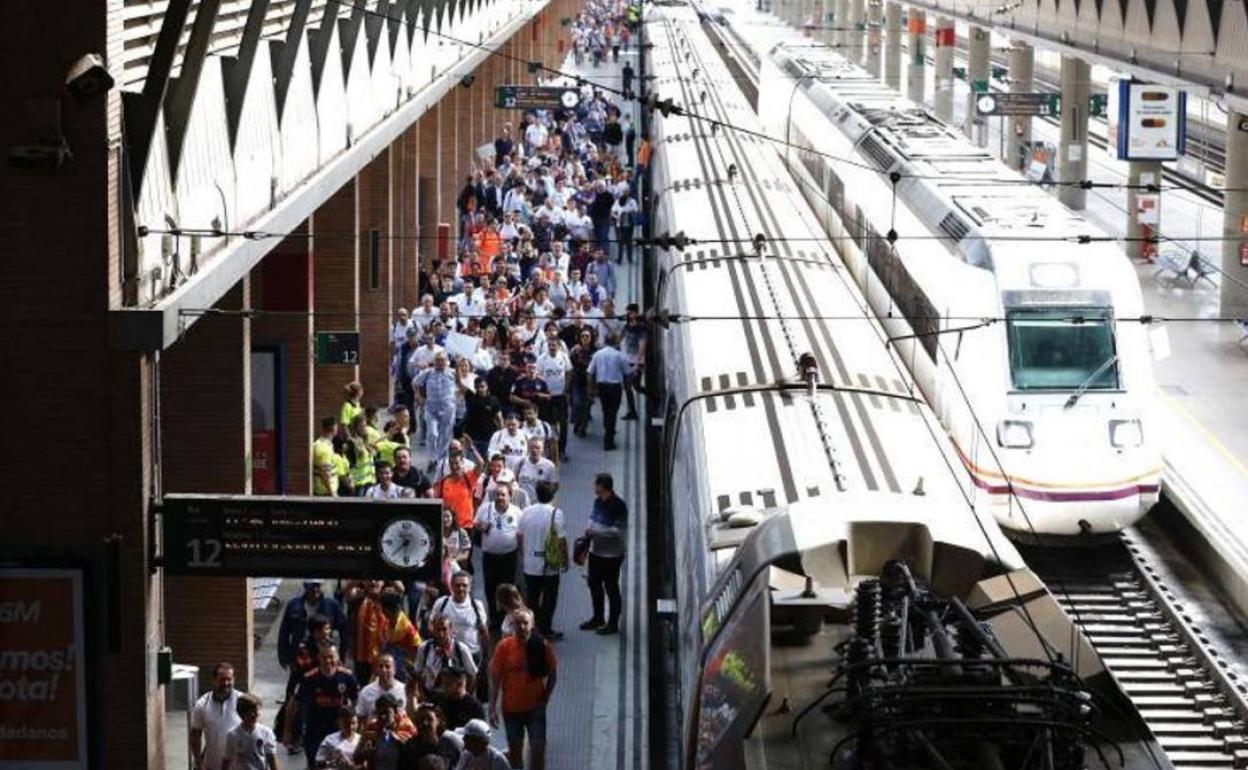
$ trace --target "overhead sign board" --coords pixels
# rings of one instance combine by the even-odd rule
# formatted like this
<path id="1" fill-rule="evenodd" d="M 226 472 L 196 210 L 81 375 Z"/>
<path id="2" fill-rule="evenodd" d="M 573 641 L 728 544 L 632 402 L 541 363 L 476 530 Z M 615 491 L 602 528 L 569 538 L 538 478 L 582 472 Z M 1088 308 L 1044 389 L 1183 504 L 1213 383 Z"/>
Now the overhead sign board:
<path id="1" fill-rule="evenodd" d="M 360 336 L 358 332 L 352 331 L 325 331 L 316 333 L 316 362 L 320 364 L 359 365 Z"/>
<path id="2" fill-rule="evenodd" d="M 391 577 L 414 580 L 434 580 L 441 576 L 442 502 L 422 499 L 375 500 L 361 498 L 187 495 L 165 495 L 161 506 L 164 568 L 168 574 L 219 576 Z"/>
<path id="3" fill-rule="evenodd" d="M 999 92 L 982 94 L 975 101 L 976 110 L 980 116 L 1031 116 L 1052 117 L 1060 114 L 1060 95 L 1056 93 L 1032 93 Z"/>
<path id="4" fill-rule="evenodd" d="M 84 770 L 89 767 L 87 707 L 87 670 L 84 613 L 84 577 L 82 569 L 17 567 L 0 569 L 0 665 L 0 766 L 8 770 Z"/>
<path id="5" fill-rule="evenodd" d="M 580 91 L 574 87 L 516 85 L 502 85 L 495 88 L 495 107 L 505 109 L 540 109 L 551 110 L 576 108 L 580 101 Z"/>
<path id="6" fill-rule="evenodd" d="M 1127 78 L 1111 78 L 1109 85 L 1107 147 L 1111 156 L 1119 160 L 1175 160 L 1185 152 L 1186 132 L 1186 93 L 1181 89 L 1138 82 Z"/>

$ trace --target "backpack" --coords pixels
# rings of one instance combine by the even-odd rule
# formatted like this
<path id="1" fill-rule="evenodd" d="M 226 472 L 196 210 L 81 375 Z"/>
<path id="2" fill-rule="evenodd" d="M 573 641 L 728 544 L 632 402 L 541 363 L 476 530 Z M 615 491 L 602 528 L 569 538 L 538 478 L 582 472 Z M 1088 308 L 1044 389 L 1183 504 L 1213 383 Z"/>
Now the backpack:
<path id="1" fill-rule="evenodd" d="M 477 600 L 469 596 L 470 605 L 473 611 L 476 623 L 479 628 L 487 625 L 482 621 L 482 617 Z M 450 600 L 451 596 L 442 596 L 434 604 L 432 608 L 434 613 L 445 614 L 445 610 Z"/>

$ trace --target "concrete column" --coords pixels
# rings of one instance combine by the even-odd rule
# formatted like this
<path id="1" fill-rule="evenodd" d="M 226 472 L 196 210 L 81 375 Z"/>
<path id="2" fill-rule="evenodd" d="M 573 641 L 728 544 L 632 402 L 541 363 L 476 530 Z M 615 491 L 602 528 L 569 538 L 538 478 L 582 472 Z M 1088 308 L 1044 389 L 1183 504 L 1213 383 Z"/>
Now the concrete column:
<path id="1" fill-rule="evenodd" d="M 837 37 L 835 28 L 839 19 L 836 14 L 836 0 L 823 0 L 819 22 L 819 29 L 813 39 L 826 44 L 834 44 Z"/>
<path id="2" fill-rule="evenodd" d="M 887 86 L 896 90 L 900 90 L 901 74 L 902 6 L 897 2 L 886 1 L 884 8 L 885 15 L 884 28 L 884 79 Z"/>
<path id="3" fill-rule="evenodd" d="M 845 38 L 842 53 L 845 58 L 851 61 L 857 62 L 861 60 L 863 55 L 860 27 L 862 19 L 865 14 L 865 0 L 848 0 L 844 25 L 845 29 Z"/>
<path id="4" fill-rule="evenodd" d="M 934 34 L 934 89 L 933 108 L 936 115 L 947 123 L 952 123 L 954 116 L 954 76 L 953 71 L 956 40 L 956 29 L 953 19 L 942 16 L 937 18 Z"/>
<path id="5" fill-rule="evenodd" d="M 162 475 L 165 492 L 243 494 L 251 492 L 250 347 L 250 320 L 234 313 L 203 316 L 176 345 L 161 353 L 160 370 Z M 166 576 L 166 639 L 178 661 L 200 666 L 200 690 L 210 681 L 213 666 L 220 661 L 232 662 L 240 689 L 250 689 L 253 658 L 253 618 L 249 578 Z M 214 306 L 217 310 L 236 311 L 250 306 L 249 279 L 244 278 Z"/>
<path id="6" fill-rule="evenodd" d="M 1225 169 L 1224 218 L 1222 251 L 1221 266 L 1225 274 L 1220 282 L 1220 316 L 1248 317 L 1248 291 L 1243 287 L 1248 281 L 1248 236 L 1246 224 L 1248 215 L 1248 166 L 1248 133 L 1242 129 L 1248 119 L 1248 113 L 1229 110 L 1227 115 Z"/>
<path id="7" fill-rule="evenodd" d="M 1089 91 L 1090 67 L 1086 61 L 1063 55 L 1060 68 L 1061 111 L 1057 166 L 1058 181 L 1062 183 L 1058 189 L 1058 196 L 1062 203 L 1074 210 L 1084 210 L 1086 203 L 1086 190 L 1074 184 L 1086 178 L 1087 156 L 1088 97 Z"/>
<path id="8" fill-rule="evenodd" d="M 926 18 L 925 11 L 911 7 L 908 11 L 907 31 L 908 37 L 908 58 L 906 88 L 906 97 L 918 104 L 923 104 L 925 100 L 925 79 L 926 65 L 925 61 L 926 41 Z"/>
<path id="9" fill-rule="evenodd" d="M 1157 235 L 1160 225 L 1160 209 L 1161 199 L 1160 190 L 1162 167 L 1161 161 L 1130 161 L 1128 169 L 1127 213 L 1127 254 L 1134 259 L 1152 259 L 1156 254 L 1156 245 L 1135 239 Z M 1150 185 L 1158 186 L 1155 192 L 1145 189 Z"/>
<path id="10" fill-rule="evenodd" d="M 1032 92 L 1033 86 L 1035 56 L 1033 47 L 1022 41 L 1014 41 L 1008 55 L 1008 67 L 1009 87 L 1011 92 L 1021 93 Z M 1030 154 L 1032 131 L 1032 116 L 1015 116 L 1008 119 L 1010 126 L 1009 150 L 1004 160 L 1012 167 L 1021 170 L 1026 168 Z"/>
<path id="11" fill-rule="evenodd" d="M 867 7 L 867 45 L 865 66 L 870 73 L 878 78 L 881 74 L 881 55 L 883 32 L 882 26 L 883 22 L 883 0 L 869 0 Z"/>
<path id="12" fill-rule="evenodd" d="M 321 205 L 313 215 L 313 290 L 314 332 L 356 330 L 359 310 L 359 238 L 341 236 L 358 232 L 357 177 L 348 182 Z M 346 384 L 359 379 L 359 366 L 316 363 L 313 368 L 313 410 L 317 418 L 338 415 Z M 380 394 L 365 390 L 364 403 L 380 401 Z M 318 239 L 316 233 L 324 233 Z"/>
<path id="13" fill-rule="evenodd" d="M 990 68 L 991 31 L 987 28 L 971 25 L 968 34 L 968 60 L 967 75 L 970 91 L 966 107 L 965 132 L 981 146 L 985 146 L 987 142 L 986 124 L 978 118 L 974 103 L 978 94 L 988 91 Z"/>
<path id="14" fill-rule="evenodd" d="M 310 311 L 312 242 L 308 236 L 310 223 L 306 222 L 265 256 L 251 274 L 252 307 L 264 311 L 252 321 L 252 348 L 278 348 L 283 366 L 280 397 L 283 413 L 280 428 L 281 455 L 284 459 L 278 494 L 311 495 L 311 444 L 315 437 L 313 420 L 330 414 L 316 415 L 312 412 L 312 366 L 314 330 Z M 253 432 L 266 429 L 260 425 L 253 425 Z"/>
<path id="15" fill-rule="evenodd" d="M 392 314 L 395 308 L 392 277 L 392 246 L 390 213 L 393 205 L 391 174 L 396 155 L 392 145 L 391 150 L 377 155 L 357 176 L 357 188 L 359 257 L 358 261 L 360 356 L 360 380 L 368 397 L 366 403 L 384 406 L 392 402 L 389 366 L 391 347 L 389 335 Z"/>
<path id="16" fill-rule="evenodd" d="M 834 11 L 835 18 L 832 25 L 834 34 L 833 43 L 845 53 L 844 49 L 848 46 L 850 38 L 849 29 L 849 21 L 851 0 L 835 0 Z"/>
<path id="17" fill-rule="evenodd" d="M 867 58 L 867 36 L 868 0 L 853 0 L 852 9 L 853 21 L 851 25 L 854 29 L 851 33 L 852 46 L 849 53 L 850 58 L 859 64 L 864 66 Z"/>

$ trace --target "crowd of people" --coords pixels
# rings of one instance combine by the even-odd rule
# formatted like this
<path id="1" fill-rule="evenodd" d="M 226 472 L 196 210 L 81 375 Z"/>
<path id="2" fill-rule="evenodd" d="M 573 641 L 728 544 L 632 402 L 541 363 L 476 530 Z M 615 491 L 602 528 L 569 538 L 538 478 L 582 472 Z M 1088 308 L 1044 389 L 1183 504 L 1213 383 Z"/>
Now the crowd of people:
<path id="1" fill-rule="evenodd" d="M 573 537 L 560 501 L 560 471 L 580 460 L 569 454 L 569 437 L 600 431 L 603 449 L 615 450 L 618 412 L 626 401 L 625 420 L 636 419 L 647 327 L 636 305 L 620 301 L 620 265 L 634 260 L 633 233 L 640 225 L 636 167 L 648 154 L 618 103 L 583 81 L 577 107 L 555 111 L 527 111 L 518 126 L 507 125 L 494 143 L 495 155 L 472 172 L 458 198 L 459 232 L 455 257 L 431 263 L 420 279 L 425 291 L 417 308 L 397 310 L 393 331 L 394 404 L 373 407 L 359 382 L 348 383 L 339 414 L 323 418 L 311 455 L 315 495 L 439 500 L 443 509 L 441 578 L 429 581 L 340 580 L 333 590 L 312 579 L 285 605 L 278 631 L 278 661 L 289 676 L 284 701 L 273 727 L 259 723 L 260 699 L 234 689 L 233 666 L 221 662 L 213 673 L 214 687 L 193 706 L 190 741 L 195 770 L 277 769 L 279 744 L 306 757 L 307 767 L 358 770 L 526 767 L 544 768 L 548 706 L 558 680 L 555 615 L 562 579 L 573 561 L 584 570 L 594 611 L 579 629 L 603 635 L 618 634 L 622 608 L 620 581 L 628 513 L 609 473 L 596 474 L 588 527 Z M 621 0 L 590 0 L 570 28 L 577 64 L 589 57 L 595 67 L 629 49 L 635 37 L 638 5 Z M 500 726 L 506 734 L 506 754 L 489 745 Z M 633 69 L 625 65 L 623 91 L 631 93 Z"/>

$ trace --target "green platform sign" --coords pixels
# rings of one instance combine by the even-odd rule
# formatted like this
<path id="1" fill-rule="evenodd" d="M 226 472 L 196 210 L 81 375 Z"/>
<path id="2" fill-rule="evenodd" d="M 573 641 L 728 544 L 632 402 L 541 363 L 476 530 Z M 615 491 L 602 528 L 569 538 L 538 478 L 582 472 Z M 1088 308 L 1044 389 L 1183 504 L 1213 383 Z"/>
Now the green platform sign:
<path id="1" fill-rule="evenodd" d="M 1089 116 L 1097 118 L 1103 118 L 1107 116 L 1108 100 L 1108 94 L 1091 94 L 1089 98 Z"/>

